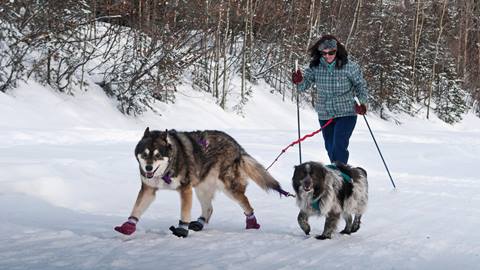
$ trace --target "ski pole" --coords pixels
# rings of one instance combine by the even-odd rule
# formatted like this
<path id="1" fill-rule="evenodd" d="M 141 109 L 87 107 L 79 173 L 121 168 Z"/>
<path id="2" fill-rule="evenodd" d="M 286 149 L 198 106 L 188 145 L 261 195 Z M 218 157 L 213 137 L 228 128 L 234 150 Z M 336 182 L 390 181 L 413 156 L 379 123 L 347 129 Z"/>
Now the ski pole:
<path id="1" fill-rule="evenodd" d="M 370 127 L 365 115 L 362 115 L 365 121 L 370 133 L 372 137 L 379 154 L 381 158 L 389 176 L 391 182 L 394 188 L 396 188 L 395 184 L 390 173 L 386 163 L 380 150 L 376 140 Z M 356 103 L 360 106 L 361 105 L 359 99 L 355 96 L 354 98 Z"/>
<path id="2" fill-rule="evenodd" d="M 296 99 L 297 105 L 297 123 L 298 137 L 299 141 L 301 137 L 300 126 L 300 120 L 299 101 L 299 92 L 297 87 L 294 83 L 294 87 L 296 91 L 297 97 L 296 95 L 297 101 Z M 300 141 L 298 145 L 299 147 L 299 164 L 302 164 L 302 158 L 301 147 L 301 143 Z M 295 73 L 298 69 L 298 60 L 295 60 Z"/>

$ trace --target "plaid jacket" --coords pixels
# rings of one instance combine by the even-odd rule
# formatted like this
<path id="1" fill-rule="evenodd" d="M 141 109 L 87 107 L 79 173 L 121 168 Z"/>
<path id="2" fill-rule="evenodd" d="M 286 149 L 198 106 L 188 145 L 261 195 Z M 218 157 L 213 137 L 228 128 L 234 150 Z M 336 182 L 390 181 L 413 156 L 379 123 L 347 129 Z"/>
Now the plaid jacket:
<path id="1" fill-rule="evenodd" d="M 307 68 L 304 73 L 304 80 L 298 86 L 298 91 L 304 91 L 310 88 L 314 82 L 316 86 L 315 100 L 315 108 L 318 114 L 319 120 L 327 120 L 333 117 L 338 117 L 356 115 L 354 108 L 355 103 L 354 96 L 356 95 L 362 104 L 367 103 L 368 97 L 366 82 L 363 77 L 362 71 L 356 63 L 349 60 L 341 69 L 335 68 L 329 70 L 328 65 L 324 59 L 321 59 L 320 64 L 315 67 Z"/>

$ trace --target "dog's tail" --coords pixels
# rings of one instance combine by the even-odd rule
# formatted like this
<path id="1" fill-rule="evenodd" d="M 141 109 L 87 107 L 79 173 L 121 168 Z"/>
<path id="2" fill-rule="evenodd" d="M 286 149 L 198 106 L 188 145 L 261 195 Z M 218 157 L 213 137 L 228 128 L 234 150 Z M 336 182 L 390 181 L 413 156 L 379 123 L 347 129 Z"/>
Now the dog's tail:
<path id="1" fill-rule="evenodd" d="M 366 170 L 360 167 L 357 167 L 357 169 L 358 169 L 362 172 L 364 177 L 367 177 L 367 173 Z"/>
<path id="2" fill-rule="evenodd" d="M 249 177 L 259 186 L 263 189 L 267 191 L 271 189 L 279 192 L 283 191 L 279 182 L 272 177 L 261 164 L 256 161 L 255 159 L 248 155 L 242 155 L 243 163 L 244 170 Z"/>

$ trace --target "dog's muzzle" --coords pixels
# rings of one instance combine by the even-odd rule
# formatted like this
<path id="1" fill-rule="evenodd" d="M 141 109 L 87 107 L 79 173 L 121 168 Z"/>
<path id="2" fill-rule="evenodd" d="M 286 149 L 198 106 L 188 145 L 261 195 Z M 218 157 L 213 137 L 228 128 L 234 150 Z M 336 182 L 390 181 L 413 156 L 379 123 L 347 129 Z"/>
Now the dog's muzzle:
<path id="1" fill-rule="evenodd" d="M 145 176 L 148 178 L 152 178 L 155 174 L 155 173 L 158 169 L 161 166 L 158 166 L 154 171 L 153 168 L 151 165 L 147 165 L 146 167 L 145 165 Z"/>
<path id="2" fill-rule="evenodd" d="M 313 183 L 311 177 L 305 177 L 302 181 L 302 185 L 305 192 L 310 192 L 313 188 Z"/>

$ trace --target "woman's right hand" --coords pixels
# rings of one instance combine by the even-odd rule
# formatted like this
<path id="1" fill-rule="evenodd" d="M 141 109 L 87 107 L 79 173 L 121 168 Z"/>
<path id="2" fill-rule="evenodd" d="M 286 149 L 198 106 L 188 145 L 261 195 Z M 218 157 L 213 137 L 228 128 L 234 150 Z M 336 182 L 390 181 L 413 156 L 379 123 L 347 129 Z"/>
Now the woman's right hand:
<path id="1" fill-rule="evenodd" d="M 367 108 L 365 104 L 359 104 L 361 105 L 355 104 L 355 112 L 360 115 L 365 115 L 367 111 Z"/>
<path id="2" fill-rule="evenodd" d="M 292 74 L 292 82 L 295 84 L 300 84 L 303 80 L 303 75 L 300 69 L 296 70 L 298 71 L 293 71 Z"/>

